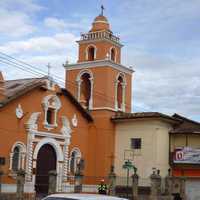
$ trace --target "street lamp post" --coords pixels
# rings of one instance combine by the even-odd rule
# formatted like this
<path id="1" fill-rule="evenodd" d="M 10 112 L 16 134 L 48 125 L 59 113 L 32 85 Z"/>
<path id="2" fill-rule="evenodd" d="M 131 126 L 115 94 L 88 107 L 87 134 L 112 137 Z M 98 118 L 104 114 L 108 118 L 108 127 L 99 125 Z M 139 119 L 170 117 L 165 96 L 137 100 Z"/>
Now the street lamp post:
<path id="1" fill-rule="evenodd" d="M 126 169 L 127 171 L 127 189 L 126 191 L 127 195 L 127 199 L 128 198 L 128 194 L 129 180 L 129 173 L 131 169 L 134 169 L 135 171 L 136 168 L 132 163 L 130 160 L 126 160 L 128 161 L 125 161 L 123 165 L 123 169 Z"/>

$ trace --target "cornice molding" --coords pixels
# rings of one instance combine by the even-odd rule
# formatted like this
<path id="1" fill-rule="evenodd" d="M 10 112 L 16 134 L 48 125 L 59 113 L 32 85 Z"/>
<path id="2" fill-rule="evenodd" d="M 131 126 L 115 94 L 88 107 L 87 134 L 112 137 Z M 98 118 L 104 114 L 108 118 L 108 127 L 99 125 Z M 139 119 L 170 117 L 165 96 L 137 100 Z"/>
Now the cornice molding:
<path id="1" fill-rule="evenodd" d="M 115 45 L 121 48 L 124 46 L 124 45 L 118 42 L 116 42 L 112 40 L 110 40 L 106 38 L 103 38 L 99 39 L 93 39 L 85 40 L 81 40 L 75 41 L 79 44 L 83 44 L 100 42 L 105 41 Z"/>
<path id="2" fill-rule="evenodd" d="M 110 60 L 98 60 L 94 61 L 82 62 L 74 64 L 70 64 L 64 65 L 64 67 L 67 71 L 77 69 L 93 68 L 96 67 L 105 67 L 105 66 L 114 68 L 118 70 L 131 75 L 134 71 L 135 70 L 126 67 L 120 64 L 118 64 Z"/>

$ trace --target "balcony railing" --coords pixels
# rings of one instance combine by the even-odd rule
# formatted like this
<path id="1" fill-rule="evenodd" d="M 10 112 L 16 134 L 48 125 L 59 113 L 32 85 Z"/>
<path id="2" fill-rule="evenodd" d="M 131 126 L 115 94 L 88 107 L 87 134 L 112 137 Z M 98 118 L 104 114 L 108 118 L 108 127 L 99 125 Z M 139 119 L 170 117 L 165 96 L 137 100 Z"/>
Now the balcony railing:
<path id="1" fill-rule="evenodd" d="M 118 42 L 120 41 L 119 37 L 114 36 L 111 32 L 107 31 L 95 31 L 97 32 L 92 32 L 84 34 L 81 34 L 81 40 L 91 40 L 98 39 L 96 40 L 101 39 L 106 39 L 116 42 L 120 43 Z"/>

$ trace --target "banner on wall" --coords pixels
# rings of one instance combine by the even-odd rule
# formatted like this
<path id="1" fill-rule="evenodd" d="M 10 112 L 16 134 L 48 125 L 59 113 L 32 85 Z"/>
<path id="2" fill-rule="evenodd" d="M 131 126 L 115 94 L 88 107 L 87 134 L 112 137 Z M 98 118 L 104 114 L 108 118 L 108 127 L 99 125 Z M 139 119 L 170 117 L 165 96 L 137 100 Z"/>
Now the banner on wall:
<path id="1" fill-rule="evenodd" d="M 173 162 L 176 163 L 193 164 L 200 164 L 200 149 L 196 149 L 189 147 L 183 147 L 179 148 L 176 148 L 174 152 Z"/>

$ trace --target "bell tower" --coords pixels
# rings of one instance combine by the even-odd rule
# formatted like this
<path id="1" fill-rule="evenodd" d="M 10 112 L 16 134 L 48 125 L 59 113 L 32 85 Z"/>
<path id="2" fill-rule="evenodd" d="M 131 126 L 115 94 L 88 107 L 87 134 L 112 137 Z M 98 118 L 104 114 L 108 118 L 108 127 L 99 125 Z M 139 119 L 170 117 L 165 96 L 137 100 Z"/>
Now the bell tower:
<path id="1" fill-rule="evenodd" d="M 121 62 L 121 49 L 123 45 L 120 42 L 119 37 L 115 36 L 111 30 L 110 25 L 102 10 L 101 14 L 94 19 L 91 29 L 86 34 L 81 34 L 81 38 L 77 42 L 79 46 L 78 60 L 77 63 L 73 64 L 66 63 L 64 66 L 66 71 L 66 87 L 73 95 L 83 107 L 89 111 L 93 118 L 94 122 L 90 125 L 88 130 L 89 132 L 88 141 L 89 139 L 86 175 L 91 176 L 103 177 L 107 175 L 114 163 L 115 135 L 115 124 L 112 123 L 111 118 L 117 111 L 131 112 L 131 86 L 133 70 L 122 65 Z"/>
<path id="2" fill-rule="evenodd" d="M 110 25 L 107 18 L 103 14 L 103 8 L 101 14 L 96 17 L 93 22 L 91 28 L 88 33 L 81 34 L 81 38 L 77 42 L 79 46 L 78 61 L 74 64 L 70 64 L 68 62 L 65 66 L 66 72 L 66 87 L 77 99 L 82 105 L 84 107 L 89 110 L 99 110 L 122 111 L 131 112 L 131 84 L 132 74 L 133 70 L 122 65 L 121 64 L 121 49 L 123 45 L 120 42 L 120 38 L 114 35 L 111 30 Z"/>

